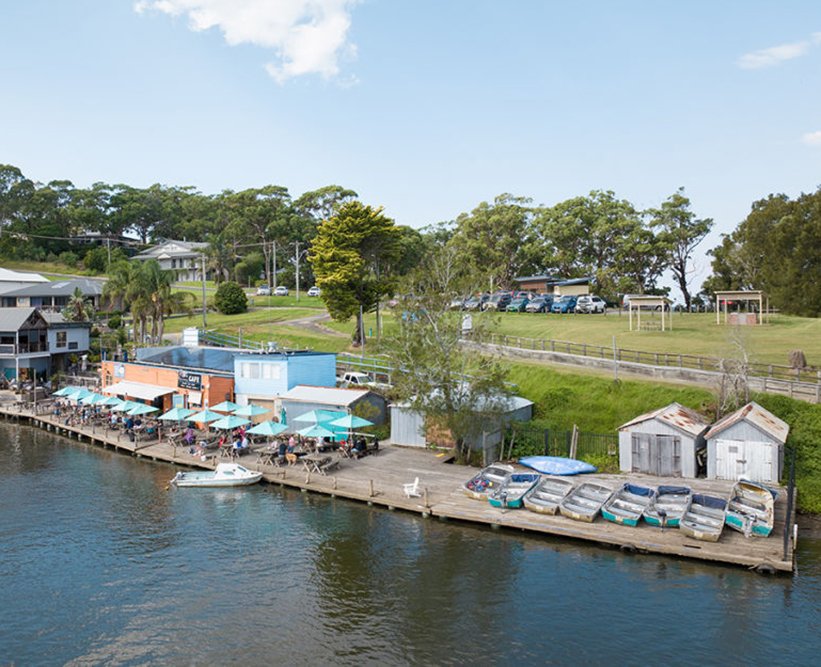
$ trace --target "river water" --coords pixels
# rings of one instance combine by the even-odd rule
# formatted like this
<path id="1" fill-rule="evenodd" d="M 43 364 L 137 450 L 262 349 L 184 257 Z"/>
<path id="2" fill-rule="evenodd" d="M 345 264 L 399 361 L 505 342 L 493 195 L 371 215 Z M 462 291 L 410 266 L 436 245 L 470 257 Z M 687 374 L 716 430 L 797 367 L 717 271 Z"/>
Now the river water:
<path id="1" fill-rule="evenodd" d="M 799 576 L 766 577 L 739 569 L 651 556 L 638 556 L 572 542 L 476 528 L 268 486 L 229 490 L 167 489 L 173 468 L 70 441 L 29 427 L 0 422 L 0 664 L 305 664 L 617 664 L 817 664 L 821 633 L 821 540 L 817 534 L 799 540 Z"/>

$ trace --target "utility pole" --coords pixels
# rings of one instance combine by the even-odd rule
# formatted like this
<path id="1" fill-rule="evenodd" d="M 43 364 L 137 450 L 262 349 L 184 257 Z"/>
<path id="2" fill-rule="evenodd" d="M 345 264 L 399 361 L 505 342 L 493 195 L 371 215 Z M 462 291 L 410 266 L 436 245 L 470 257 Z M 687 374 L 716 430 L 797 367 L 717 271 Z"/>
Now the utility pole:
<path id="1" fill-rule="evenodd" d="M 276 242 L 274 239 L 273 244 L 273 250 L 272 254 L 273 258 L 273 290 L 275 290 L 277 286 L 277 263 L 276 246 Z"/>
<path id="2" fill-rule="evenodd" d="M 299 266 L 300 258 L 299 245 L 299 241 L 295 241 L 295 271 L 296 293 L 296 301 L 299 302 L 299 291 L 300 283 Z"/>
<path id="3" fill-rule="evenodd" d="M 202 310 L 203 330 L 203 334 L 207 329 L 207 313 L 206 286 L 205 257 L 204 253 L 201 256 L 201 268 L 202 290 Z"/>

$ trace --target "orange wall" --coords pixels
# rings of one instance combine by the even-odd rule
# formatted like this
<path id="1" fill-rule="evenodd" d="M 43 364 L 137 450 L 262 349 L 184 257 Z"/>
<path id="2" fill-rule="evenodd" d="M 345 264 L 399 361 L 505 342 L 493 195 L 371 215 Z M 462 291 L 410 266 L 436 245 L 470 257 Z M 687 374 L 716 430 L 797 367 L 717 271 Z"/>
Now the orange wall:
<path id="1" fill-rule="evenodd" d="M 178 375 L 177 370 L 122 362 L 104 361 L 101 369 L 103 388 L 124 380 L 161 386 L 173 389 L 176 394 L 188 394 L 189 390 L 177 387 Z M 202 373 L 202 384 L 203 404 L 215 405 L 227 399 L 232 400 L 234 396 L 234 379 L 218 376 L 212 376 Z M 114 366 L 122 364 L 125 369 L 125 377 L 114 377 Z M 172 394 L 163 397 L 163 407 L 167 410 L 172 407 Z"/>

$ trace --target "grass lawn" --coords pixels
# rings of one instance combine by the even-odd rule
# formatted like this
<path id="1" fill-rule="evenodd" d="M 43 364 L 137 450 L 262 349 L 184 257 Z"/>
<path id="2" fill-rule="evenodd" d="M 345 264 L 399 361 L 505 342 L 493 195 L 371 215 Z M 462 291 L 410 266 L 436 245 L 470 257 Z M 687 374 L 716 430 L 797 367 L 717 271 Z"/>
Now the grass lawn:
<path id="1" fill-rule="evenodd" d="M 734 357 L 734 349 L 731 339 L 735 328 L 746 342 L 748 350 L 755 362 L 789 365 L 788 353 L 795 349 L 803 350 L 810 365 L 821 366 L 821 319 L 774 315 L 771 324 L 736 328 L 715 323 L 715 313 L 674 313 L 673 331 L 629 331 L 627 314 L 589 315 L 572 315 L 516 313 L 503 313 L 496 316 L 499 322 L 492 329 L 501 334 L 540 339 L 553 339 L 611 347 L 614 335 L 619 348 L 656 352 L 666 352 L 719 357 Z M 649 316 L 658 319 L 658 315 L 654 313 Z M 643 323 L 648 314 L 643 312 Z"/>
<path id="2" fill-rule="evenodd" d="M 280 308 L 276 309 L 260 309 L 234 315 L 225 315 L 211 311 L 207 315 L 208 328 L 230 335 L 237 335 L 240 328 L 243 334 L 261 334 L 270 329 L 272 325 L 276 323 L 315 315 L 316 311 L 311 309 L 297 308 Z M 202 327 L 202 314 L 196 313 L 191 316 L 176 317 L 166 320 L 165 330 L 170 333 L 178 332 L 188 327 Z"/>

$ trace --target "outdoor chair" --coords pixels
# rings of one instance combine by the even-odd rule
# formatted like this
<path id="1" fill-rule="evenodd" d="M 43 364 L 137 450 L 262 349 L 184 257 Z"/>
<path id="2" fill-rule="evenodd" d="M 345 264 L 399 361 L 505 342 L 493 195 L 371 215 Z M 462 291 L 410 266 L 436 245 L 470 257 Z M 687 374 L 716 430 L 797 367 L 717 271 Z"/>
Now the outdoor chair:
<path id="1" fill-rule="evenodd" d="M 409 483 L 403 484 L 403 489 L 404 493 L 407 498 L 416 497 L 420 497 L 421 495 L 419 489 L 419 479 L 420 478 L 416 477 L 413 483 Z"/>

